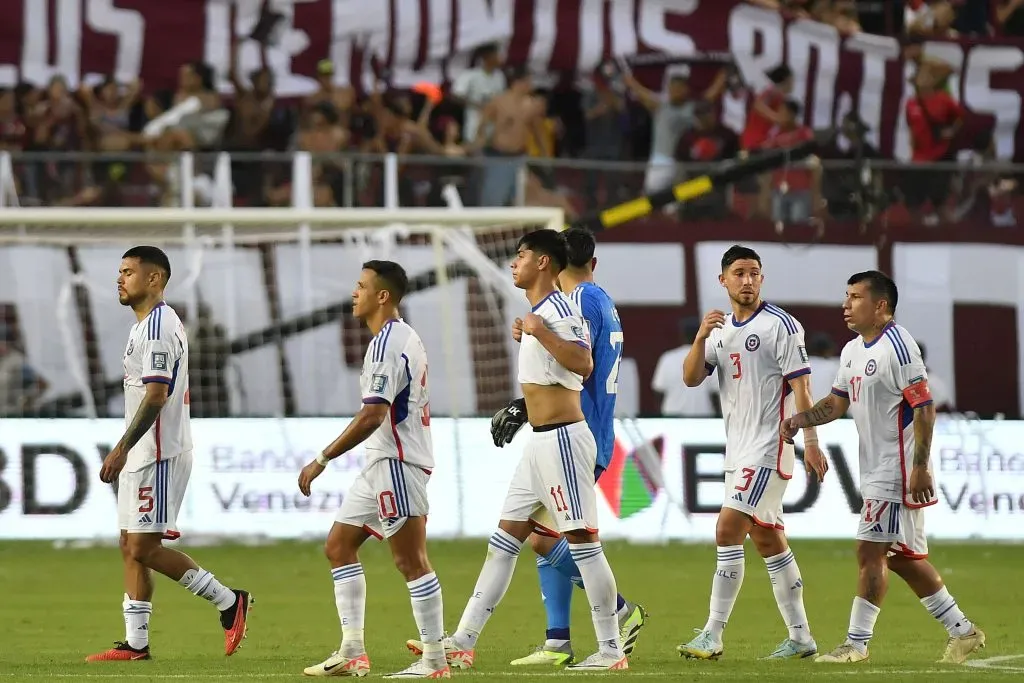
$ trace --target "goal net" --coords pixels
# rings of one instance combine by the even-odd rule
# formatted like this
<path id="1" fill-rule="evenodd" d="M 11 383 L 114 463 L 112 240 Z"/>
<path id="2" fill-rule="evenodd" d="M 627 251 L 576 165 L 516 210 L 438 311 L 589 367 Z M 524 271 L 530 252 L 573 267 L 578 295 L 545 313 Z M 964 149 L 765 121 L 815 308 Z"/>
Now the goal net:
<path id="1" fill-rule="evenodd" d="M 153 244 L 167 251 L 173 272 L 165 298 L 184 320 L 190 337 L 190 393 L 192 417 L 322 416 L 353 415 L 359 410 L 358 379 L 370 333 L 351 314 L 351 294 L 363 262 L 372 259 L 395 260 L 406 268 L 411 284 L 400 311 L 421 335 L 431 360 L 431 412 L 440 416 L 490 415 L 513 397 L 515 374 L 511 323 L 524 309 L 523 293 L 513 286 L 508 268 L 520 236 L 536 228 L 562 229 L 562 211 L 544 208 L 494 209 L 303 209 L 7 209 L 0 212 L 0 369 L 11 377 L 0 376 L 0 416 L 111 417 L 123 415 L 123 354 L 133 315 L 117 303 L 115 282 L 122 252 L 137 244 Z"/>

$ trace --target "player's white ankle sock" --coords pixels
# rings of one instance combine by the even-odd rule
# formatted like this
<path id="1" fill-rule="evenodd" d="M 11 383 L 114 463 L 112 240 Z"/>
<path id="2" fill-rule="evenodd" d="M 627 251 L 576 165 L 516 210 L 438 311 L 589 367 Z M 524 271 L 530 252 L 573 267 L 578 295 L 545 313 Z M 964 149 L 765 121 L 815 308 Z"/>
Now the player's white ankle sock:
<path id="1" fill-rule="evenodd" d="M 873 634 L 874 625 L 880 612 L 880 608 L 858 596 L 854 598 L 852 609 L 849 628 L 846 642 L 863 654 L 867 650 L 867 646 Z"/>
<path id="2" fill-rule="evenodd" d="M 435 573 L 430 573 L 407 583 L 410 594 L 414 618 L 423 644 L 423 658 L 431 663 L 444 662 L 445 658 L 442 641 L 444 637 L 442 592 L 440 583 Z"/>
<path id="3" fill-rule="evenodd" d="M 764 559 L 770 577 L 778 607 L 788 629 L 790 639 L 799 643 L 807 643 L 812 639 L 803 602 L 803 585 L 799 569 L 791 548 L 781 553 Z"/>
<path id="4" fill-rule="evenodd" d="M 932 595 L 921 599 L 921 602 L 931 615 L 941 622 L 951 636 L 957 637 L 965 635 L 971 632 L 973 625 L 959 608 L 955 599 L 951 596 L 946 587 L 944 587 Z"/>
<path id="5" fill-rule="evenodd" d="M 366 585 L 364 572 L 360 563 L 355 563 L 331 569 L 337 610 L 342 631 L 342 641 L 339 651 L 345 657 L 354 657 L 365 652 L 364 637 L 364 627 L 366 596 Z"/>
<path id="6" fill-rule="evenodd" d="M 618 620 L 616 614 L 616 603 L 617 591 L 615 579 L 600 542 L 578 544 L 569 544 L 570 550 L 582 577 L 586 595 L 591 606 L 592 616 L 600 652 L 611 656 L 620 657 L 622 653 L 618 630 Z"/>
<path id="7" fill-rule="evenodd" d="M 234 592 L 219 582 L 213 574 L 201 568 L 187 570 L 178 583 L 185 586 L 190 592 L 211 602 L 221 611 L 227 610 L 235 604 L 236 597 Z"/>
<path id="8" fill-rule="evenodd" d="M 709 618 L 704 630 L 709 631 L 717 641 L 721 642 L 725 626 L 728 621 L 742 585 L 745 567 L 744 550 L 742 545 L 717 547 L 717 563 L 711 591 Z"/>
<path id="9" fill-rule="evenodd" d="M 518 539 L 499 528 L 490 538 L 487 555 L 472 596 L 468 602 L 458 626 L 457 630 L 453 637 L 460 646 L 474 648 L 478 637 L 484 626 L 498 604 L 507 592 L 522 545 Z"/>
<path id="10" fill-rule="evenodd" d="M 149 632 L 148 625 L 152 610 L 152 602 L 131 600 L 128 595 L 124 593 L 123 608 L 126 631 L 126 640 L 131 648 L 141 649 L 147 646 L 149 642 Z"/>

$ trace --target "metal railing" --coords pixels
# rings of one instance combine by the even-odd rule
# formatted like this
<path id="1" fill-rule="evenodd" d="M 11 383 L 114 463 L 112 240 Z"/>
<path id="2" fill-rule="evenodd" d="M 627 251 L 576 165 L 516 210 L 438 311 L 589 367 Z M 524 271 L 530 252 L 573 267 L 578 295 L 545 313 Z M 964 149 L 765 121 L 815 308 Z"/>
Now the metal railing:
<path id="1" fill-rule="evenodd" d="M 465 206 L 480 206 L 481 190 L 490 173 L 506 173 L 508 204 L 564 206 L 569 214 L 611 205 L 643 194 L 650 165 L 646 162 L 527 157 L 510 172 L 508 160 L 482 156 L 458 157 L 378 155 L 353 152 L 327 154 L 263 152 L 159 153 L 5 152 L 0 153 L 0 206 L 87 206 L 342 207 L 425 207 L 450 205 L 444 193 L 456 190 Z M 910 164 L 888 160 L 824 161 L 815 165 L 795 164 L 720 190 L 680 208 L 682 217 L 709 219 L 762 217 L 795 222 L 812 218 L 865 219 L 896 205 L 957 220 L 972 211 L 990 210 L 993 222 L 1010 222 L 1013 202 L 1020 196 L 1014 178 L 1024 173 L 1024 165 L 1006 162 Z M 715 168 L 717 164 L 676 164 L 673 169 L 676 182 Z"/>

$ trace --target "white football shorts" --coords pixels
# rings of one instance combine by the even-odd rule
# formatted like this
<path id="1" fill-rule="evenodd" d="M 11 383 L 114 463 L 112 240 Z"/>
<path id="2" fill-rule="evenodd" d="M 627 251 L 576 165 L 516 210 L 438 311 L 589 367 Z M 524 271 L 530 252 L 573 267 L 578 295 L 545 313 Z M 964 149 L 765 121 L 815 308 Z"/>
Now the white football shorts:
<path id="1" fill-rule="evenodd" d="M 181 536 L 176 526 L 176 519 L 184 498 L 192 468 L 193 452 L 189 451 L 178 455 L 149 464 L 136 471 L 122 470 L 118 478 L 117 499 L 119 528 L 130 533 L 161 533 L 164 539 L 173 540 Z"/>
<path id="2" fill-rule="evenodd" d="M 583 420 L 569 425 L 545 431 L 534 431 L 524 449 L 522 457 L 510 483 L 500 518 L 511 521 L 525 521 L 535 518 L 546 519 L 537 512 L 546 510 L 555 527 L 541 532 L 562 532 L 585 529 L 592 532 L 597 532 L 597 508 L 594 477 L 597 449 L 594 437 Z M 544 523 L 534 519 L 535 526 Z"/>
<path id="3" fill-rule="evenodd" d="M 409 517 L 427 516 L 429 509 L 427 494 L 427 485 L 430 475 L 420 467 L 392 458 L 386 458 L 371 462 L 358 476 L 347 493 L 335 518 L 337 523 L 360 527 L 378 539 L 389 538 L 400 530 Z"/>
<path id="4" fill-rule="evenodd" d="M 889 555 L 901 555 L 910 559 L 924 559 L 929 554 L 925 529 L 923 508 L 909 508 L 901 502 L 875 499 L 864 499 L 856 539 L 870 542 L 891 543 Z"/>
<path id="5" fill-rule="evenodd" d="M 782 478 L 774 468 L 760 467 L 744 467 L 725 474 L 725 499 L 722 506 L 737 510 L 751 517 L 756 525 L 767 528 L 784 529 L 783 514 L 783 497 L 788 483 L 787 479 Z"/>

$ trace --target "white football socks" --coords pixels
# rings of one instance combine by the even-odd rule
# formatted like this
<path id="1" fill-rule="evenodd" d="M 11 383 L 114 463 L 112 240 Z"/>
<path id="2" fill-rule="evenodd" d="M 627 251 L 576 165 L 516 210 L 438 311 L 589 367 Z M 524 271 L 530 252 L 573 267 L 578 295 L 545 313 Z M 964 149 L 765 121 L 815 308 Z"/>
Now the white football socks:
<path id="1" fill-rule="evenodd" d="M 463 647 L 474 648 L 477 640 L 487 621 L 507 591 L 511 581 L 522 544 L 518 539 L 499 528 L 490 538 L 487 555 L 472 595 L 466 606 L 456 632 L 453 637 L 456 643 Z"/>
<path id="2" fill-rule="evenodd" d="M 710 632 L 716 642 L 721 643 L 725 626 L 731 614 L 743 582 L 745 565 L 743 544 L 733 546 L 722 546 L 717 548 L 717 563 L 711 591 L 709 618 L 704 630 Z"/>
<path id="3" fill-rule="evenodd" d="M 423 647 L 423 659 L 434 664 L 444 664 L 445 656 L 442 642 L 444 637 L 442 592 L 440 583 L 435 573 L 430 573 L 407 583 L 410 594 L 413 613 Z"/>
<path id="4" fill-rule="evenodd" d="M 592 617 L 598 642 L 599 650 L 602 654 L 618 658 L 622 656 L 621 644 L 619 640 L 618 623 L 616 612 L 617 589 L 615 579 L 600 542 L 578 544 L 569 544 L 570 551 L 583 579 L 584 589 L 591 607 Z"/>
<path id="5" fill-rule="evenodd" d="M 236 596 L 234 592 L 219 582 L 213 574 L 201 568 L 187 570 L 178 582 L 194 594 L 212 603 L 221 611 L 227 610 L 233 606 L 236 600 Z"/>
<path id="6" fill-rule="evenodd" d="M 790 548 L 781 553 L 764 559 L 773 588 L 773 592 L 780 612 L 788 629 L 790 639 L 799 643 L 809 643 L 812 639 L 803 602 L 803 585 L 798 565 Z"/>
<path id="7" fill-rule="evenodd" d="M 339 650 L 342 656 L 353 658 L 365 652 L 364 637 L 364 627 L 366 596 L 366 583 L 363 569 L 360 563 L 355 563 L 331 569 L 334 586 L 335 600 L 342 632 L 342 640 Z"/>
<path id="8" fill-rule="evenodd" d="M 126 640 L 129 646 L 137 650 L 145 648 L 149 643 L 149 632 L 148 625 L 152 610 L 152 602 L 131 600 L 128 595 L 124 593 L 123 610 L 126 632 Z"/>
<path id="9" fill-rule="evenodd" d="M 858 596 L 854 598 L 852 609 L 849 628 L 846 642 L 853 646 L 856 650 L 862 654 L 866 653 L 868 643 L 872 637 L 874 627 L 881 608 Z"/>
<path id="10" fill-rule="evenodd" d="M 932 595 L 921 599 L 921 602 L 931 615 L 941 622 L 951 637 L 958 637 L 966 635 L 973 629 L 973 625 L 959 608 L 955 599 L 951 596 L 946 587 L 944 587 Z"/>

